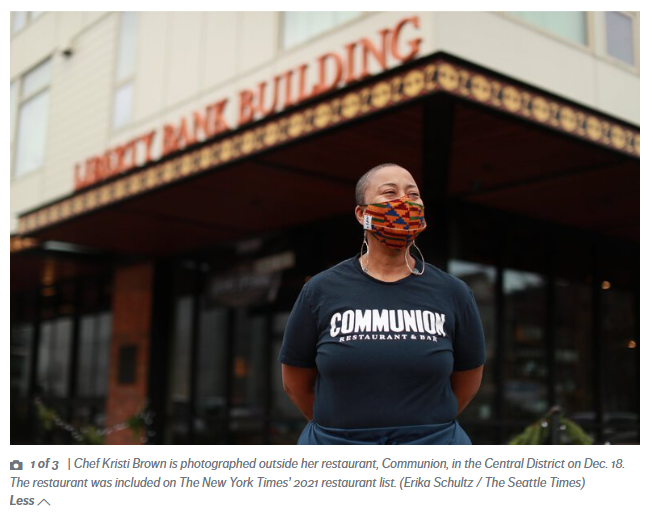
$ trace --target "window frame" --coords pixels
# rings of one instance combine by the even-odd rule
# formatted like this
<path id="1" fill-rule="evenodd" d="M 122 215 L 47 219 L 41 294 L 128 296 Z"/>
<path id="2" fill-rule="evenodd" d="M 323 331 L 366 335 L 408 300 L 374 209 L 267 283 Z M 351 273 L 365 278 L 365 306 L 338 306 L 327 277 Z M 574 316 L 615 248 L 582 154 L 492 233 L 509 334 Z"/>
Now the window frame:
<path id="1" fill-rule="evenodd" d="M 11 180 L 17 180 L 36 172 L 43 168 L 47 151 L 47 133 L 46 135 L 45 148 L 43 152 L 44 158 L 43 165 L 37 168 L 18 174 L 16 171 L 18 136 L 20 117 L 23 106 L 27 103 L 50 89 L 52 85 L 52 74 L 53 68 L 52 56 L 48 56 L 46 59 L 42 60 L 16 78 L 10 81 L 10 91 L 13 84 L 16 88 L 15 101 L 15 116 L 13 121 L 10 121 L 10 162 Z M 47 83 L 32 92 L 27 96 L 23 95 L 25 78 L 47 62 L 50 62 L 50 76 Z M 50 109 L 48 99 L 48 114 Z"/>
<path id="2" fill-rule="evenodd" d="M 123 16 L 124 10 L 116 13 L 118 16 L 118 21 L 116 25 L 116 37 L 115 56 L 113 64 L 113 84 L 111 102 L 112 107 L 109 125 L 111 133 L 121 132 L 127 128 L 134 122 L 134 101 L 136 98 L 136 70 L 138 70 L 138 54 L 137 50 L 138 36 L 138 29 L 140 22 L 140 12 L 136 11 L 130 11 L 136 15 L 136 24 L 134 46 L 134 63 L 133 70 L 122 78 L 118 78 L 120 53 L 120 47 Z M 119 126 L 114 125 L 116 114 L 116 96 L 119 91 L 131 84 L 131 90 L 132 88 L 130 113 L 127 121 Z"/>
<path id="3" fill-rule="evenodd" d="M 41 17 L 47 12 L 44 11 L 11 11 L 11 36 L 18 34 L 23 31 L 28 27 L 36 20 Z M 19 13 L 17 12 L 22 12 L 26 13 L 25 23 L 18 29 L 15 28 L 14 13 Z"/>
<path id="4" fill-rule="evenodd" d="M 640 45 L 638 44 L 640 37 L 640 17 L 637 12 L 631 11 L 613 11 L 631 19 L 632 24 L 633 60 L 632 64 L 612 55 L 608 53 L 607 20 L 607 15 L 608 11 L 599 11 L 602 19 L 603 44 L 601 50 L 601 56 L 607 61 L 612 64 L 623 68 L 629 71 L 639 73 L 640 69 Z"/>
<path id="5" fill-rule="evenodd" d="M 571 39 L 549 31 L 537 25 L 527 21 L 509 12 L 505 11 L 499 13 L 504 17 L 524 27 L 537 32 L 540 34 L 571 46 L 577 49 L 592 53 L 595 46 L 595 39 L 593 35 L 594 31 L 594 17 L 589 15 L 592 13 L 588 11 L 583 11 L 585 20 L 585 29 L 586 43 L 582 44 Z"/>
<path id="6" fill-rule="evenodd" d="M 16 138 L 16 130 L 18 122 L 18 118 L 21 101 L 21 79 L 20 77 L 10 81 L 10 150 L 12 161 L 11 170 L 13 176 L 13 148 Z M 13 93 L 13 98 L 11 97 Z"/>
<path id="7" fill-rule="evenodd" d="M 640 32 L 640 17 L 637 11 L 617 11 L 628 16 L 633 19 L 633 39 L 634 65 L 630 64 L 608 54 L 607 49 L 607 26 L 605 20 L 606 11 L 584 11 L 586 20 L 587 44 L 583 45 L 541 28 L 507 12 L 493 12 L 511 22 L 576 49 L 582 51 L 631 73 L 640 74 L 640 48 L 639 44 Z"/>
<path id="8" fill-rule="evenodd" d="M 288 11 L 278 11 L 278 26 L 279 28 L 277 36 L 277 50 L 280 52 L 290 52 L 295 51 L 302 46 L 311 44 L 318 39 L 326 36 L 334 32 L 350 25 L 358 22 L 370 15 L 374 14 L 374 12 L 366 11 L 358 11 L 358 16 L 353 17 L 350 19 L 330 27 L 323 31 L 315 34 L 304 40 L 288 46 L 284 46 L 284 33 L 286 24 L 285 15 Z"/>

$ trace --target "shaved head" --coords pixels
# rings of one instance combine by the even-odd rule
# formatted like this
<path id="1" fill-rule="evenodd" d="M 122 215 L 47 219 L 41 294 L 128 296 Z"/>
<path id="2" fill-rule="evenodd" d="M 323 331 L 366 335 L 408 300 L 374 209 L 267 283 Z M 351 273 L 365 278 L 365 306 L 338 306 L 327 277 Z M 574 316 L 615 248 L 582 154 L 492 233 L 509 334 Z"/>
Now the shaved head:
<path id="1" fill-rule="evenodd" d="M 365 193 L 370 182 L 375 173 L 384 168 L 389 167 L 395 167 L 404 168 L 394 163 L 383 163 L 375 166 L 371 169 L 361 176 L 356 185 L 355 192 L 356 205 L 365 205 Z"/>

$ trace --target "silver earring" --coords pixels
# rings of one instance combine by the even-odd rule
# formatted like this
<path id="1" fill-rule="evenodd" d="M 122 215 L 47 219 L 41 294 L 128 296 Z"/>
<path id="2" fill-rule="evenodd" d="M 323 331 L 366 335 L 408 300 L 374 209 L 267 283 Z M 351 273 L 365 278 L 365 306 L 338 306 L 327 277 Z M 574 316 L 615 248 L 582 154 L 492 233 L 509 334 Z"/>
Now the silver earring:
<path id="1" fill-rule="evenodd" d="M 420 276 L 424 273 L 425 267 L 425 263 L 423 255 L 420 250 L 415 243 L 414 239 L 406 248 L 405 254 L 405 258 L 406 264 L 410 272 L 415 275 Z M 408 259 L 409 250 L 411 246 L 416 248 L 421 258 L 422 264 L 422 268 L 420 272 L 417 267 L 411 268 L 409 264 Z"/>
<path id="2" fill-rule="evenodd" d="M 368 273 L 369 266 L 369 245 L 367 241 L 366 233 L 365 229 L 363 235 L 364 236 L 362 245 L 361 246 L 361 255 L 360 253 L 361 258 L 361 260 L 364 254 L 363 249 L 365 248 L 367 254 L 368 252 L 368 256 L 367 260 L 366 265 L 361 264 L 362 268 L 365 273 Z"/>

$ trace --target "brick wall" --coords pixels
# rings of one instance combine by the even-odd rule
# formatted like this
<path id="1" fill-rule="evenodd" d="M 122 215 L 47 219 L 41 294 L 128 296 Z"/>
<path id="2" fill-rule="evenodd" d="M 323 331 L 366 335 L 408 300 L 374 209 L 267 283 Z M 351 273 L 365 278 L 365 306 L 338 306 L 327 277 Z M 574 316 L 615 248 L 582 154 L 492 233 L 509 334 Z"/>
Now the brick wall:
<path id="1" fill-rule="evenodd" d="M 114 275 L 112 311 L 113 315 L 113 323 L 106 411 L 108 426 L 120 423 L 141 409 L 147 396 L 150 336 L 153 266 L 151 262 L 134 265 L 117 267 Z M 133 373 L 123 372 L 122 377 L 134 381 L 126 382 L 119 381 L 120 371 L 120 352 L 126 348 L 136 353 Z M 107 436 L 107 444 L 141 444 L 140 439 L 135 439 L 130 428 L 112 433 Z"/>

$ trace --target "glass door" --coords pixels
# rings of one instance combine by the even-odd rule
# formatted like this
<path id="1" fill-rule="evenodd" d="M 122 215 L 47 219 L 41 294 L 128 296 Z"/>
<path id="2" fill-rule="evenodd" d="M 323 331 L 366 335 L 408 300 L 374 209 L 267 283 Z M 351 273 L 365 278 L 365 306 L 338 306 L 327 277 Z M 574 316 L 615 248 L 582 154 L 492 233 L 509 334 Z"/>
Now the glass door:
<path id="1" fill-rule="evenodd" d="M 270 367 L 268 363 L 270 346 L 269 336 L 268 316 L 265 308 L 258 309 L 238 308 L 233 311 L 233 321 L 234 335 L 232 345 L 230 406 L 229 425 L 232 444 L 267 444 L 268 400 Z"/>

